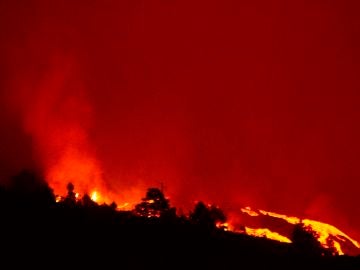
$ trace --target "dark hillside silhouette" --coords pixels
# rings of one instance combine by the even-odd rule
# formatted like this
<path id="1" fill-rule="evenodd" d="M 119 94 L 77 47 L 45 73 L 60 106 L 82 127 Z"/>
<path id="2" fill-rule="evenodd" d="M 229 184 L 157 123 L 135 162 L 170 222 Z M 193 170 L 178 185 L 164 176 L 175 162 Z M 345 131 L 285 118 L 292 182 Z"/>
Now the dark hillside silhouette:
<path id="1" fill-rule="evenodd" d="M 26 171 L 13 178 L 12 186 L 0 188 L 0 227 L 2 234 L 1 243 L 4 248 L 3 259 L 0 263 L 4 265 L 10 255 L 17 258 L 10 263 L 15 267 L 25 261 L 28 267 L 41 265 L 47 267 L 57 266 L 89 268 L 99 263 L 103 269 L 111 268 L 128 269 L 174 269 L 180 267 L 186 269 L 257 269 L 309 269 L 313 268 L 324 269 L 360 269 L 360 261 L 358 257 L 324 255 L 324 251 L 319 245 L 311 231 L 301 225 L 297 226 L 293 234 L 293 244 L 282 243 L 262 238 L 256 238 L 243 234 L 228 232 L 215 224 L 226 222 L 226 216 L 220 208 L 199 202 L 195 206 L 189 217 L 176 215 L 176 211 L 159 188 L 149 188 L 141 202 L 131 211 L 116 211 L 116 205 L 99 205 L 86 194 L 79 199 L 75 197 L 75 187 L 69 182 L 67 196 L 56 204 L 54 194 L 44 181 L 34 173 Z"/>
<path id="2" fill-rule="evenodd" d="M 41 208 L 46 207 L 50 207 L 55 205 L 55 197 L 52 190 L 44 179 L 36 173 L 29 170 L 23 170 L 18 174 L 11 178 L 11 180 L 6 188 L 6 193 L 2 194 L 8 199 L 3 203 L 7 204 L 8 203 L 12 206 L 17 206 L 21 208 L 36 207 L 40 207 Z"/>

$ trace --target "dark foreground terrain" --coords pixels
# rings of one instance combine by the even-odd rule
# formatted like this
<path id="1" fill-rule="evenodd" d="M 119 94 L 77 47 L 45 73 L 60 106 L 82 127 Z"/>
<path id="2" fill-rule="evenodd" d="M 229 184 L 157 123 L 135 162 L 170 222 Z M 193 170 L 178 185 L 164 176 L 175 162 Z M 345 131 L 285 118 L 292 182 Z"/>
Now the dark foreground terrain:
<path id="1" fill-rule="evenodd" d="M 55 202 L 55 197 L 45 182 L 28 173 L 23 174 L 11 180 L 12 186 L 0 189 L 0 269 L 18 268 L 23 269 L 51 268 L 75 269 L 236 269 L 360 269 L 360 257 L 342 256 L 333 256 L 329 252 L 322 250 L 317 241 L 300 231 L 294 239 L 292 244 L 281 243 L 263 238 L 252 237 L 245 234 L 237 234 L 215 227 L 215 221 L 225 221 L 226 218 L 219 208 L 209 208 L 200 202 L 189 216 L 178 216 L 175 209 L 170 207 L 169 202 L 158 188 L 150 188 L 141 203 L 132 211 L 116 211 L 116 205 L 98 205 L 85 195 L 79 200 L 75 198 L 73 185 L 68 184 L 68 194 L 59 202 Z"/>
<path id="2" fill-rule="evenodd" d="M 69 268 L 78 267 L 82 269 L 98 265 L 103 269 L 177 269 L 181 268 L 190 269 L 301 269 L 360 269 L 360 261 L 358 257 L 336 256 L 313 256 L 300 254 L 289 244 L 284 244 L 265 239 L 257 238 L 241 234 L 235 234 L 216 229 L 210 229 L 190 223 L 184 220 L 164 220 L 156 218 L 142 218 L 132 216 L 125 212 L 113 212 L 109 209 L 64 209 L 58 208 L 33 212 L 25 211 L 2 213 L 1 222 L 2 263 L 9 262 L 15 267 L 19 265 L 52 267 L 59 266 Z"/>

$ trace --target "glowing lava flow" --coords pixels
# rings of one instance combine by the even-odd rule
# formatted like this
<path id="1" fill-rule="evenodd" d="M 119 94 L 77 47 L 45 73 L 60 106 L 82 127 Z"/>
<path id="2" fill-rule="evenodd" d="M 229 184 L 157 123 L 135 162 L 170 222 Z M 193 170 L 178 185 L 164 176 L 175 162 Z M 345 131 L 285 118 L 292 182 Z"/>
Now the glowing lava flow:
<path id="1" fill-rule="evenodd" d="M 291 240 L 284 236 L 276 232 L 274 232 L 266 228 L 262 228 L 254 229 L 253 228 L 245 227 L 245 230 L 246 234 L 253 236 L 260 237 L 266 237 L 266 238 L 278 241 L 287 243 L 291 243 Z"/>
<path id="2" fill-rule="evenodd" d="M 360 244 L 355 240 L 351 238 L 347 235 L 335 227 L 329 224 L 324 223 L 317 221 L 306 219 L 302 220 L 302 221 L 306 226 L 310 226 L 313 230 L 319 234 L 318 240 L 323 246 L 327 248 L 328 247 L 327 242 L 327 240 L 330 235 L 335 236 L 334 245 L 334 246 L 337 251 L 339 255 L 343 255 L 344 253 L 341 248 L 340 242 L 345 242 L 345 239 L 349 240 L 352 244 L 358 248 L 360 248 Z"/>
<path id="3" fill-rule="evenodd" d="M 242 212 L 248 215 L 253 216 L 258 216 L 262 215 L 281 219 L 291 224 L 295 224 L 302 223 L 306 226 L 310 226 L 312 230 L 318 234 L 318 240 L 324 248 L 328 248 L 328 240 L 330 236 L 333 238 L 333 245 L 339 255 L 343 255 L 344 253 L 341 247 L 341 242 L 350 241 L 355 247 L 360 248 L 360 244 L 355 240 L 350 237 L 335 227 L 329 224 L 309 219 L 302 219 L 295 217 L 268 211 L 262 210 L 252 210 L 249 206 L 241 209 Z M 246 228 L 246 233 L 251 235 L 258 236 L 265 236 L 265 237 L 283 242 L 292 242 L 286 237 L 276 233 L 275 236 L 270 230 L 266 228 L 254 229 Z M 277 237 L 279 239 L 274 239 Z"/>
<path id="4" fill-rule="evenodd" d="M 303 219 L 296 217 L 263 210 L 254 210 L 249 207 L 241 208 L 241 212 L 251 217 L 258 218 L 265 217 L 267 216 L 285 221 L 292 225 L 302 223 L 306 226 L 310 227 L 317 235 L 317 239 L 324 248 L 328 248 L 333 247 L 338 255 L 344 255 L 343 247 L 350 243 L 355 247 L 360 250 L 360 244 L 349 236 L 335 227 L 329 224 L 309 219 Z M 226 223 L 217 223 L 216 226 L 226 231 L 230 231 L 238 233 L 245 233 L 252 236 L 263 237 L 285 243 L 291 243 L 291 241 L 288 237 L 277 232 L 269 228 L 242 226 L 242 229 L 236 229 L 237 226 L 231 222 Z M 93 190 L 90 194 L 91 200 L 97 203 L 104 203 L 108 204 L 110 202 L 109 197 L 103 195 L 97 190 Z M 126 202 L 117 206 L 116 209 L 121 211 L 134 209 L 134 204 Z M 79 203 L 82 197 L 79 193 L 74 193 L 74 199 Z M 56 202 L 61 202 L 66 198 L 61 196 L 56 196 Z M 154 200 L 148 200 L 148 203 L 154 203 Z M 160 216 L 158 214 L 154 214 L 155 218 Z"/>
<path id="5" fill-rule="evenodd" d="M 283 214 L 279 214 L 274 212 L 265 211 L 263 210 L 259 210 L 259 212 L 263 215 L 268 215 L 277 218 L 283 219 L 287 221 L 288 223 L 292 224 L 296 224 L 301 222 L 301 219 L 296 217 L 291 216 L 287 216 Z"/>
<path id="6" fill-rule="evenodd" d="M 251 210 L 251 209 L 250 207 L 246 207 L 241 209 L 242 212 L 247 214 L 251 216 L 259 216 L 259 214 L 255 211 Z"/>

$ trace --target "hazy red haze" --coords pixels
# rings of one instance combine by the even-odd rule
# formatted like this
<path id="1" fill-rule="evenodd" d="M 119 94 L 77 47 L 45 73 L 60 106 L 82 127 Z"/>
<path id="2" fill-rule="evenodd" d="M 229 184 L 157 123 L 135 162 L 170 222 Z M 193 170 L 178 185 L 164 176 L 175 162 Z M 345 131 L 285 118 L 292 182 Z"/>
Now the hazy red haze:
<path id="1" fill-rule="evenodd" d="M 330 222 L 360 240 L 360 210 L 359 206 L 360 170 L 360 1 L 300 1 L 182 0 L 34 1 L 0 0 L 0 82 L 1 96 L 0 171 L 2 180 L 24 168 L 40 168 L 57 193 L 62 191 L 68 181 L 73 181 L 78 189 L 88 193 L 95 188 L 120 202 L 140 200 L 147 187 L 163 185 L 174 206 L 187 210 L 199 199 L 217 204 L 228 211 L 234 211 L 243 205 Z"/>

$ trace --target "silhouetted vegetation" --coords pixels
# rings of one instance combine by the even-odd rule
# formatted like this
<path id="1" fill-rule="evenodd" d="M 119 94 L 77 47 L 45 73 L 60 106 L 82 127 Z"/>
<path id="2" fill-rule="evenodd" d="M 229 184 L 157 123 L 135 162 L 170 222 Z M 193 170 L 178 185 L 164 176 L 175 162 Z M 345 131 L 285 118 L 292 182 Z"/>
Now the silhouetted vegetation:
<path id="1" fill-rule="evenodd" d="M 63 203 L 69 206 L 75 206 L 76 204 L 76 193 L 74 191 L 74 186 L 70 181 L 67 185 L 67 195 L 64 200 Z"/>
<path id="2" fill-rule="evenodd" d="M 311 226 L 307 226 L 302 223 L 297 223 L 294 227 L 291 240 L 295 248 L 298 251 L 304 254 L 311 256 L 320 256 L 324 254 L 325 253 L 325 249 L 321 246 L 320 242 L 317 240 L 318 236 L 316 232 L 312 230 Z"/>
<path id="3" fill-rule="evenodd" d="M 146 193 L 146 194 L 145 198 L 142 198 L 142 202 L 136 205 L 135 208 L 135 213 L 140 216 L 147 217 L 159 217 L 165 213 L 166 212 L 170 210 L 170 207 L 169 200 L 165 198 L 164 194 L 163 193 L 160 189 L 156 188 L 149 188 Z"/>
<path id="4" fill-rule="evenodd" d="M 222 223 L 226 222 L 226 217 L 222 210 L 219 208 L 215 206 L 211 205 L 207 206 L 201 201 L 195 205 L 193 212 L 190 213 L 190 220 L 194 223 L 208 228 L 213 229 L 215 228 L 217 223 Z"/>
<path id="5" fill-rule="evenodd" d="M 13 178 L 10 186 L 0 188 L 1 243 L 5 250 L 2 262 L 5 266 L 6 254 L 15 255 L 20 259 L 11 261 L 13 268 L 28 255 L 35 261 L 35 265 L 41 264 L 49 268 L 55 265 L 60 266 L 63 262 L 65 267 L 93 267 L 95 262 L 107 269 L 107 265 L 121 269 L 145 269 L 149 268 L 166 269 L 181 268 L 190 269 L 194 268 L 203 269 L 252 269 L 256 268 L 295 269 L 317 268 L 322 269 L 360 269 L 359 257 L 339 256 L 332 256 L 334 249 L 324 250 L 316 239 L 314 232 L 302 224 L 295 225 L 292 237 L 293 244 L 282 243 L 262 238 L 257 238 L 242 234 L 225 231 L 215 225 L 226 222 L 226 216 L 220 208 L 199 201 L 188 216 L 176 216 L 176 209 L 170 206 L 170 202 L 159 188 L 149 188 L 144 197 L 133 211 L 117 211 L 116 204 L 106 205 L 99 205 L 86 194 L 79 198 L 75 192 L 76 188 L 70 182 L 67 186 L 67 195 L 56 202 L 53 192 L 42 178 L 31 172 L 25 171 Z M 48 259 L 52 264 L 45 263 Z M 26 261 L 29 267 L 30 261 Z"/>
<path id="6" fill-rule="evenodd" d="M 28 170 L 24 170 L 12 178 L 6 192 L 8 203 L 22 207 L 52 207 L 55 203 L 55 197 L 52 190 L 48 185 L 46 181 L 40 176 L 34 172 Z"/>

